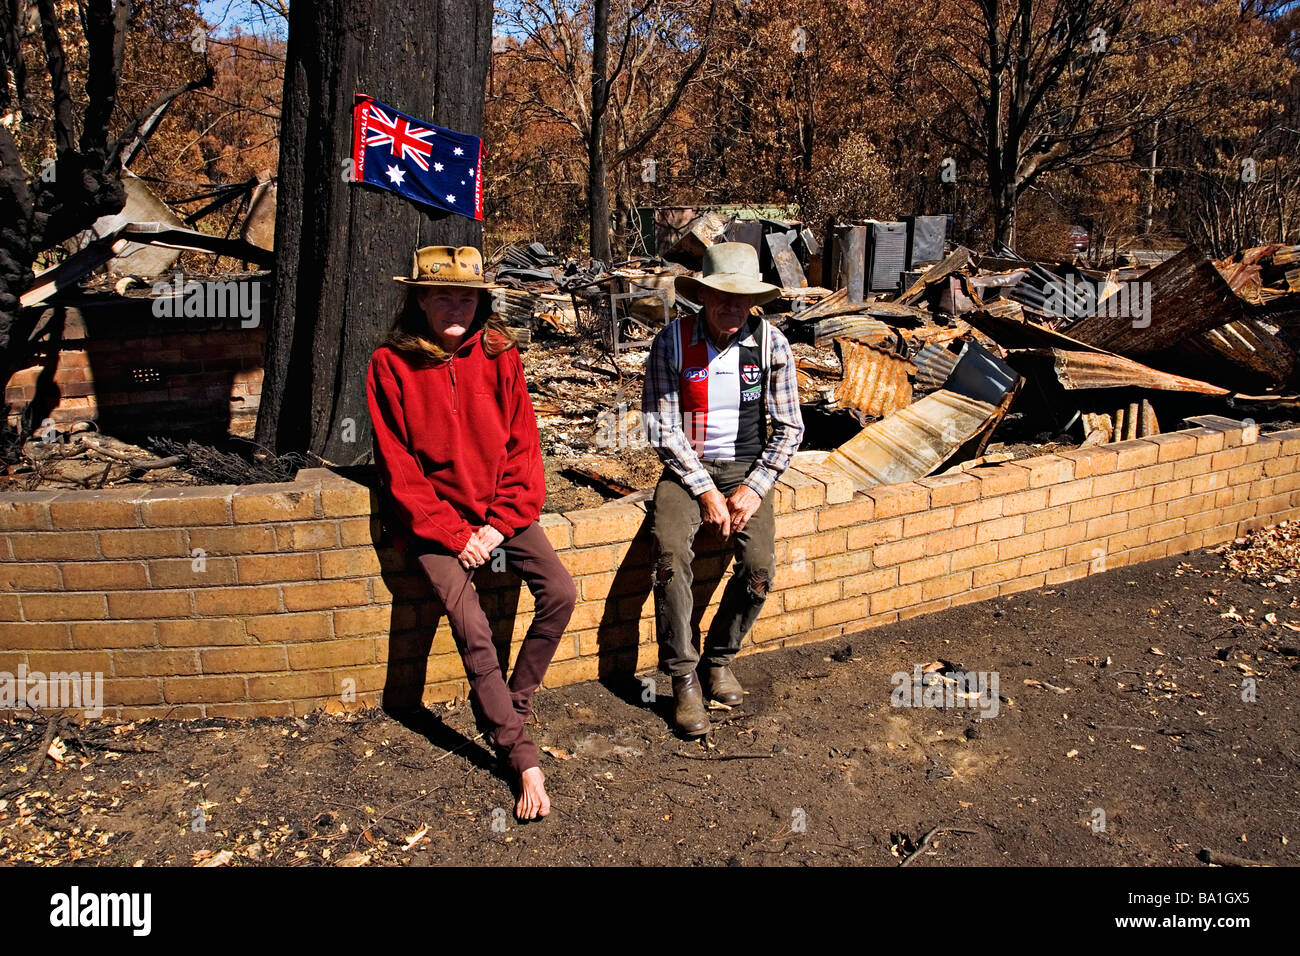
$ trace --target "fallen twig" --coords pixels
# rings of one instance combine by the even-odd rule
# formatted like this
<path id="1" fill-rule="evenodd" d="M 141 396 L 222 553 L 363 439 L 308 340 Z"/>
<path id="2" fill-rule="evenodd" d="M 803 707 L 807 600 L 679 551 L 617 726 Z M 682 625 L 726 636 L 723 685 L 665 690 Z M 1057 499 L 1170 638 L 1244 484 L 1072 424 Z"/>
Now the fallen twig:
<path id="1" fill-rule="evenodd" d="M 186 461 L 188 456 L 180 455 L 171 455 L 167 457 L 147 459 L 137 457 L 103 447 L 95 440 L 83 437 L 79 440 L 89 449 L 96 453 L 123 463 L 130 465 L 132 469 L 148 470 L 172 467 Z"/>
<path id="2" fill-rule="evenodd" d="M 934 827 L 924 835 L 914 851 L 905 858 L 899 865 L 904 867 L 910 865 L 929 845 L 933 837 L 940 833 L 960 833 L 971 834 L 977 832 L 969 829 L 946 827 Z"/>
<path id="3" fill-rule="evenodd" d="M 771 759 L 776 755 L 772 754 L 734 755 L 729 755 L 714 757 L 702 757 L 676 752 L 675 755 L 683 759 L 695 760 L 711 762 L 733 760 L 756 759 Z"/>
<path id="4" fill-rule="evenodd" d="M 1271 867 L 1275 864 L 1251 860 L 1221 851 L 1215 851 L 1208 848 L 1204 848 L 1197 854 L 1197 858 L 1206 863 L 1223 866 L 1252 867 Z"/>

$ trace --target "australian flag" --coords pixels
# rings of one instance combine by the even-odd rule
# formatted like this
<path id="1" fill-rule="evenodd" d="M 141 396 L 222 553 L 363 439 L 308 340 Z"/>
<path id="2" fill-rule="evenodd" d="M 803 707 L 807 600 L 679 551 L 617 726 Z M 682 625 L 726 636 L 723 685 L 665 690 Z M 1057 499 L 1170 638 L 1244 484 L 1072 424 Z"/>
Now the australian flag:
<path id="1" fill-rule="evenodd" d="M 399 112 L 365 94 L 357 94 L 353 119 L 353 161 L 356 180 L 391 190 L 411 199 L 479 221 L 483 219 L 482 160 L 482 143 L 479 137 L 432 125 Z"/>

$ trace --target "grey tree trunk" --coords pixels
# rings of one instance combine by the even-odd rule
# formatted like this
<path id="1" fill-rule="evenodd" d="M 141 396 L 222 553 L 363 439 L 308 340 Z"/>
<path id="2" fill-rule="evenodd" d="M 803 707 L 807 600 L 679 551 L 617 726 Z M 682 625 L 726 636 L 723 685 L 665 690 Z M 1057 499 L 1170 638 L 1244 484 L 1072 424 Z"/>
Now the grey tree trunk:
<path id="1" fill-rule="evenodd" d="M 319 0 L 292 4 L 282 114 L 276 241 L 275 301 L 270 320 L 256 441 L 278 453 L 308 450 L 337 465 L 365 462 L 372 453 L 371 429 L 365 393 L 365 372 L 370 355 L 385 336 L 406 291 L 390 277 L 409 273 L 413 249 L 427 245 L 481 245 L 482 225 L 469 218 L 440 212 L 384 190 L 347 182 L 345 164 L 350 155 L 354 93 L 367 93 L 398 110 L 446 127 L 481 136 L 485 83 L 490 60 L 492 4 L 487 0 L 409 0 L 401 4 L 379 4 L 364 0 Z"/>

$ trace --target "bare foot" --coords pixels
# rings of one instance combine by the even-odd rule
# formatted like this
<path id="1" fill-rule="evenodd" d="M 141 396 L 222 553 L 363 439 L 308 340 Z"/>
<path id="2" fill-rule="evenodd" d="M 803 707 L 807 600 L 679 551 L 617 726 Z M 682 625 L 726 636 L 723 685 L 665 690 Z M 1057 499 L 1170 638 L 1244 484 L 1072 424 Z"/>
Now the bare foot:
<path id="1" fill-rule="evenodd" d="M 532 767 L 523 771 L 520 781 L 520 796 L 516 806 L 516 817 L 522 821 L 547 816 L 550 812 L 551 803 L 543 784 L 544 776 L 539 767 Z"/>

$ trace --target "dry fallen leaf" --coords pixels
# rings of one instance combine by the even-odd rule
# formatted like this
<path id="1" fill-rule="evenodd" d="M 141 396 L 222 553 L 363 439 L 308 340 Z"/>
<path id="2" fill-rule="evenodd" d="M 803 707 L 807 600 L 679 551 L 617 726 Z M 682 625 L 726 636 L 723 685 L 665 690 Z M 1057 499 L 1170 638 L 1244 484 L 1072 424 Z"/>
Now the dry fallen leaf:
<path id="1" fill-rule="evenodd" d="M 416 833 L 406 838 L 405 849 L 409 851 L 414 845 L 424 838 L 428 831 L 427 824 L 419 829 Z"/>
<path id="2" fill-rule="evenodd" d="M 561 748 L 557 748 L 549 746 L 542 746 L 541 751 L 559 760 L 570 760 L 574 759 L 574 755 Z"/>

